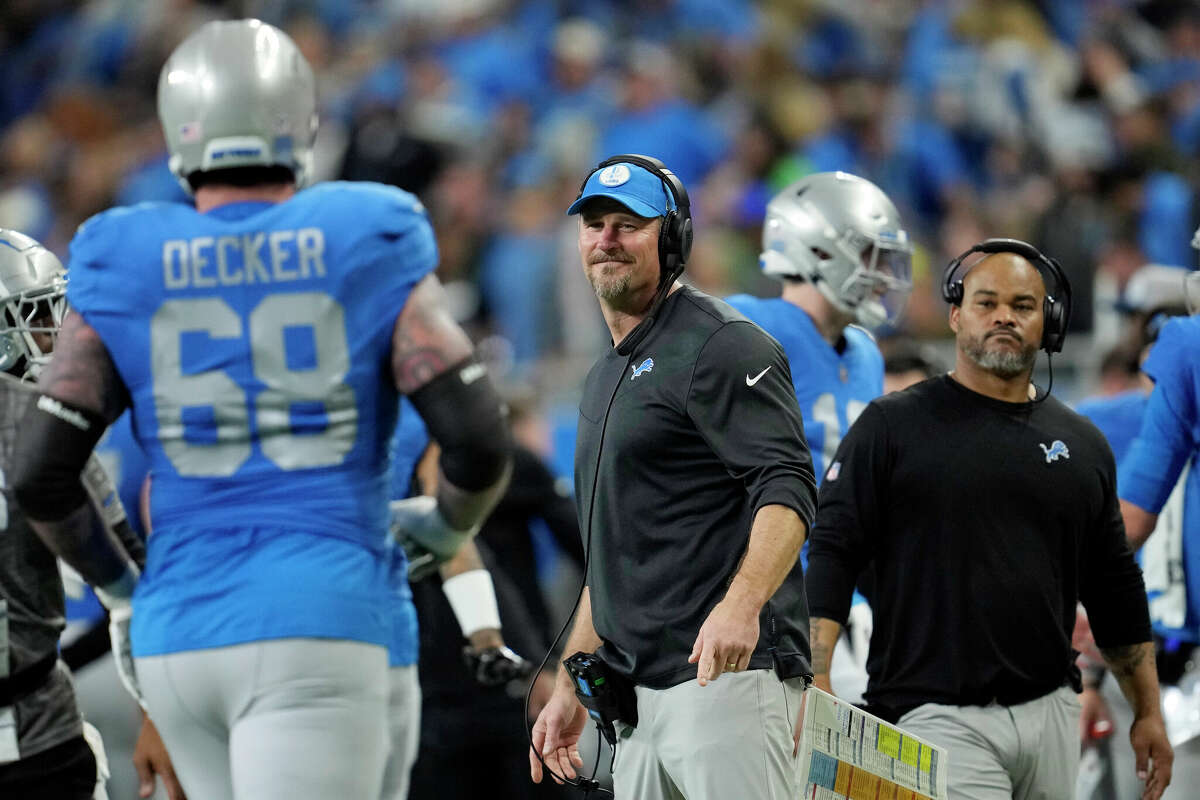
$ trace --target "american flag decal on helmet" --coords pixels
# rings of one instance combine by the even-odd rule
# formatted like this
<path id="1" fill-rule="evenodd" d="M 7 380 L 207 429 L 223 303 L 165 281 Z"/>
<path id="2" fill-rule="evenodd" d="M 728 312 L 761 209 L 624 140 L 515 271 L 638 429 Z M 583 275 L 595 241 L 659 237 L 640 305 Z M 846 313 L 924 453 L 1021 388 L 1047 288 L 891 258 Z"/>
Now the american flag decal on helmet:
<path id="1" fill-rule="evenodd" d="M 193 122 L 184 123 L 179 126 L 180 141 L 183 143 L 193 143 L 199 141 L 202 137 L 202 126 L 198 120 Z"/>

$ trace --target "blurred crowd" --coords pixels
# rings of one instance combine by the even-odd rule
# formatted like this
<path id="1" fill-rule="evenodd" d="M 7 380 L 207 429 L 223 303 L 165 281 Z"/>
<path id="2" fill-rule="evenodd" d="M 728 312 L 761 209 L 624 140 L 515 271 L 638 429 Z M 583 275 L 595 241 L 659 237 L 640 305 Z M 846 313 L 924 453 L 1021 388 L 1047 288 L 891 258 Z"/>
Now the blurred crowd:
<path id="1" fill-rule="evenodd" d="M 574 221 L 563 214 L 591 166 L 610 153 L 637 152 L 658 156 L 682 178 L 691 193 L 697 233 L 688 279 L 712 294 L 779 292 L 758 270 L 760 223 L 770 195 L 807 172 L 843 169 L 877 182 L 896 202 L 915 241 L 914 288 L 906 318 L 883 338 L 942 340 L 948 333 L 937 283 L 946 260 L 988 235 L 1025 238 L 1062 262 L 1074 286 L 1075 306 L 1064 362 L 1066 399 L 1099 390 L 1099 367 L 1126 334 L 1124 293 L 1133 274 L 1148 263 L 1189 270 L 1197 263 L 1189 243 L 1199 220 L 1200 3 L 1190 0 L 369 0 L 8 0 L 0 6 L 0 226 L 25 231 L 63 256 L 78 223 L 113 204 L 188 200 L 169 172 L 154 103 L 158 73 L 167 54 L 188 33 L 210 18 L 256 16 L 286 29 L 318 71 L 321 114 L 315 177 L 380 180 L 415 192 L 428 207 L 442 249 L 440 270 L 459 315 L 496 371 L 570 406 L 586 368 L 608 339 L 574 251 Z"/>

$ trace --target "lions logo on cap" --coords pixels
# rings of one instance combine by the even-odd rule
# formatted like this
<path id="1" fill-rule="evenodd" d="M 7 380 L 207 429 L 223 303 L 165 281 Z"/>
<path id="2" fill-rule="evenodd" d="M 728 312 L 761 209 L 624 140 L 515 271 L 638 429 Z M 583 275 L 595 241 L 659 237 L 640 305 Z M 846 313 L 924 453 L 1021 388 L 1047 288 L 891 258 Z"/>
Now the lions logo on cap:
<path id="1" fill-rule="evenodd" d="M 629 181 L 631 177 L 631 172 L 627 166 L 623 164 L 616 164 L 605 168 L 599 173 L 598 180 L 603 186 L 614 187 L 622 185 Z"/>

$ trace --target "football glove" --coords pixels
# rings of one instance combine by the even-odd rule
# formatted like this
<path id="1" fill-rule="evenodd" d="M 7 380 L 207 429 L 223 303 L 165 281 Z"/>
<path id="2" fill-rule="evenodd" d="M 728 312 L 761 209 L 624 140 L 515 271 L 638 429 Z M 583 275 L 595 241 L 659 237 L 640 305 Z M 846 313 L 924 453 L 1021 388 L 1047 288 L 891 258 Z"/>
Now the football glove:
<path id="1" fill-rule="evenodd" d="M 462 530 L 452 528 L 438 509 L 436 498 L 431 496 L 416 496 L 390 502 L 390 534 L 404 547 L 409 563 L 409 580 L 415 582 L 434 572 L 439 566 L 453 558 L 465 542 L 475 535 L 480 526 Z"/>
<path id="2" fill-rule="evenodd" d="M 464 663 L 477 682 L 486 687 L 496 687 L 505 685 L 514 680 L 524 679 L 532 673 L 534 666 L 532 662 L 526 660 L 504 645 L 496 647 L 489 647 L 477 650 L 470 646 L 464 647 L 463 652 Z"/>

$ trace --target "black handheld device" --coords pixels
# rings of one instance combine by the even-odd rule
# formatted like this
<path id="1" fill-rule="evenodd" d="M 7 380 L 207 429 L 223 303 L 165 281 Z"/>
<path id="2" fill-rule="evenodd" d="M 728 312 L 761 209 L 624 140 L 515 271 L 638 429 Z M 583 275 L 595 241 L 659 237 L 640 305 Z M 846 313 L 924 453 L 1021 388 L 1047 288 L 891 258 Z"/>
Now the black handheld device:
<path id="1" fill-rule="evenodd" d="M 578 652 L 563 661 L 564 666 L 575 685 L 575 693 L 610 745 L 616 746 L 615 721 L 620 721 L 635 727 L 637 723 L 636 699 L 632 684 L 622 676 L 616 674 L 593 653 Z"/>

